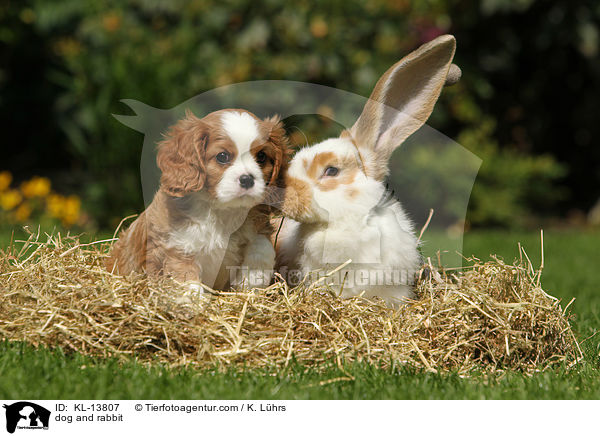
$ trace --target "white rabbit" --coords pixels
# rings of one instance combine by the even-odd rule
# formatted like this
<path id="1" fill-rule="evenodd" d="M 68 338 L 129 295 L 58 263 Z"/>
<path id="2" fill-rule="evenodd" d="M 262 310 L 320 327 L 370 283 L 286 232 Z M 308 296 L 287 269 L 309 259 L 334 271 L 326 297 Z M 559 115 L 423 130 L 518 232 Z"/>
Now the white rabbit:
<path id="1" fill-rule="evenodd" d="M 392 66 L 378 81 L 359 118 L 351 128 L 342 132 L 338 138 L 329 139 L 298 151 L 291 161 L 286 178 L 286 191 L 283 205 L 284 223 L 277 240 L 278 269 L 283 276 L 295 269 L 304 273 L 316 270 L 330 271 L 349 259 L 353 260 L 333 277 L 332 287 L 345 298 L 362 294 L 366 297 L 380 297 L 393 307 L 412 295 L 414 276 L 423 263 L 412 224 L 399 203 L 387 191 L 383 181 L 389 172 L 388 161 L 393 151 L 427 121 L 445 83 L 450 84 L 458 80 L 461 71 L 452 63 L 456 44 L 453 36 L 443 35 L 422 46 Z"/>

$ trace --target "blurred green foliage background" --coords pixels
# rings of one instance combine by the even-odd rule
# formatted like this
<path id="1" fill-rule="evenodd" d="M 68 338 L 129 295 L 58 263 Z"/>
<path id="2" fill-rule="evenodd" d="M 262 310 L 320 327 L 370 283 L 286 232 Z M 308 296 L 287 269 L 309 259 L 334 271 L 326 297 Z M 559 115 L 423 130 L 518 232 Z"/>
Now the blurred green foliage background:
<path id="1" fill-rule="evenodd" d="M 467 219 L 471 225 L 523 226 L 553 217 L 564 218 L 576 211 L 588 211 L 600 196 L 600 149 L 593 140 L 600 135 L 597 111 L 600 92 L 600 60 L 598 55 L 600 7 L 597 2 L 550 2 L 538 0 L 428 1 L 386 0 L 338 0 L 293 2 L 233 0 L 158 1 L 4 0 L 0 5 L 0 106 L 3 148 L 0 170 L 10 170 L 16 179 L 44 175 L 65 192 L 77 194 L 99 228 L 113 228 L 123 216 L 143 210 L 139 170 L 142 136 L 117 122 L 110 114 L 129 112 L 119 101 L 128 97 L 158 108 L 170 108 L 204 91 L 235 82 L 269 79 L 304 81 L 326 85 L 368 96 L 378 77 L 397 60 L 422 43 L 444 33 L 453 33 L 459 42 L 455 61 L 464 72 L 460 83 L 445 90 L 429 124 L 478 155 L 483 161 L 471 198 Z M 320 129 L 312 120 L 305 128 L 310 140 Z M 433 154 L 419 159 L 441 159 Z"/>

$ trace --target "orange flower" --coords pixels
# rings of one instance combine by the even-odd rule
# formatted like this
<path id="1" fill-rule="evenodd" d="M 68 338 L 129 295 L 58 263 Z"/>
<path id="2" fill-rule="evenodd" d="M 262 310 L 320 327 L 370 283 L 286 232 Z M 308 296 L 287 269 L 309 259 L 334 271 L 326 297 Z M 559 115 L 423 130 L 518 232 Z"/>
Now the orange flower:
<path id="1" fill-rule="evenodd" d="M 44 197 L 48 195 L 50 191 L 51 184 L 48 178 L 42 177 L 34 177 L 29 181 L 22 183 L 21 188 L 23 195 L 27 198 L 40 197 Z"/>
<path id="2" fill-rule="evenodd" d="M 17 220 L 22 222 L 27 220 L 30 216 L 32 211 L 31 207 L 26 203 L 23 203 L 17 208 L 15 212 L 15 216 Z"/>
<path id="3" fill-rule="evenodd" d="M 1 192 L 7 189 L 10 185 L 12 181 L 12 175 L 10 172 L 6 171 L 2 171 L 1 173 L 0 171 L 0 192 Z"/>
<path id="4" fill-rule="evenodd" d="M 12 189 L 14 190 L 9 190 L 3 193 L 0 193 L 0 206 L 5 210 L 11 210 L 21 203 L 22 199 L 22 195 L 16 190 Z"/>

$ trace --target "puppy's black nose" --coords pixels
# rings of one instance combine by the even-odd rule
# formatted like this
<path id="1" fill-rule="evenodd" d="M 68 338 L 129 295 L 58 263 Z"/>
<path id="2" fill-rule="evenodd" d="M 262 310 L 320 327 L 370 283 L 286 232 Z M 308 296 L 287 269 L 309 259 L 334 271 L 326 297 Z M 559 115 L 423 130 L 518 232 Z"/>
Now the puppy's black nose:
<path id="1" fill-rule="evenodd" d="M 241 176 L 240 175 L 239 182 L 241 187 L 245 189 L 248 189 L 254 186 L 254 176 L 246 174 L 245 174 Z"/>

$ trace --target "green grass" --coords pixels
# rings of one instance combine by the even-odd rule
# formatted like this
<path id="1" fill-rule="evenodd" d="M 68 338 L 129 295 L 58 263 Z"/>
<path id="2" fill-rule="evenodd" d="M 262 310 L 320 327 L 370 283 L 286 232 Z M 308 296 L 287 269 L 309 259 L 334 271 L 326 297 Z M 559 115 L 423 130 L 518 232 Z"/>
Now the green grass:
<path id="1" fill-rule="evenodd" d="M 34 349 L 26 344 L 0 342 L 0 397 L 42 399 L 58 398 L 69 399 L 285 399 L 600 399 L 599 357 L 600 334 L 585 341 L 583 345 L 586 361 L 574 370 L 559 368 L 529 376 L 516 372 L 509 372 L 499 376 L 476 375 L 470 378 L 462 378 L 455 374 L 432 374 L 400 367 L 388 370 L 360 363 L 348 365 L 344 372 L 332 365 L 318 370 L 295 363 L 284 370 L 236 370 L 229 368 L 202 371 L 191 368 L 169 369 L 157 364 L 148 366 L 132 361 L 94 359 L 75 354 L 64 355 L 60 350 Z M 600 232 L 568 230 L 564 231 L 546 231 L 544 240 L 545 264 L 543 279 L 544 289 L 567 302 L 576 297 L 571 309 L 575 315 L 574 326 L 581 340 L 595 333 L 600 324 L 600 298 L 595 280 L 598 262 L 597 248 L 600 244 Z M 468 233 L 463 252 L 486 260 L 492 252 L 510 261 L 517 255 L 517 240 L 524 245 L 535 265 L 541 260 L 539 233 L 512 233 L 496 231 L 479 231 Z M 349 374 L 355 379 L 334 381 Z"/>

